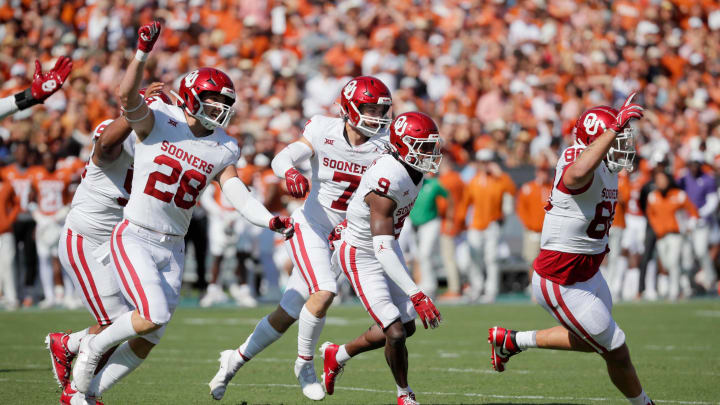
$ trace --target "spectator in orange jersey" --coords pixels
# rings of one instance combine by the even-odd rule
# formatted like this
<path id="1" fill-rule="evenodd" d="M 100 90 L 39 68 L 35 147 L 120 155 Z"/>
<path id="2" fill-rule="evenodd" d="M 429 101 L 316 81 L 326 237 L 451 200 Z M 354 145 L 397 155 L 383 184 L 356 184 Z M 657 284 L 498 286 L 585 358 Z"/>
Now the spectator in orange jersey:
<path id="1" fill-rule="evenodd" d="M 445 155 L 444 161 L 440 168 L 440 174 L 438 179 L 442 187 L 446 189 L 449 194 L 449 198 L 438 197 L 438 213 L 442 220 L 440 240 L 440 248 L 442 256 L 443 264 L 447 279 L 447 291 L 438 297 L 441 300 L 449 300 L 461 298 L 460 279 L 456 259 L 456 244 L 455 240 L 461 230 L 455 223 L 456 210 L 451 210 L 448 200 L 456 202 L 455 206 L 457 206 L 457 202 L 461 200 L 464 192 L 465 184 L 458 172 L 457 167 L 451 155 Z"/>
<path id="2" fill-rule="evenodd" d="M 536 163 L 535 179 L 523 185 L 517 193 L 516 204 L 516 213 L 525 228 L 523 235 L 523 245 L 522 256 L 529 268 L 528 280 L 532 280 L 532 263 L 540 251 L 540 239 L 545 213 L 545 207 L 549 199 L 552 189 L 552 175 L 550 167 L 546 159 L 539 159 Z"/>
<path id="3" fill-rule="evenodd" d="M 20 205 L 11 183 L 0 178 L 0 286 L 2 289 L 2 300 L 6 309 L 13 310 L 19 306 L 17 295 L 13 265 L 13 261 L 15 254 L 15 246 L 13 233 L 11 232 L 13 224 L 20 211 Z"/>
<path id="4" fill-rule="evenodd" d="M 622 171 L 619 176 L 618 181 L 618 197 L 616 202 L 612 224 L 608 238 L 608 245 L 609 251 L 607 258 L 604 275 L 608 284 L 614 300 L 616 300 L 620 297 L 623 281 L 624 272 L 627 267 L 626 252 L 623 251 L 621 244 L 626 226 L 625 214 L 626 214 L 631 191 L 630 186 L 630 181 L 626 171 Z"/>
<path id="5" fill-rule="evenodd" d="M 509 176 L 501 170 L 499 164 L 494 161 L 495 157 L 494 152 L 489 149 L 482 149 L 477 152 L 476 157 L 478 170 L 474 178 L 468 183 L 456 215 L 456 225 L 461 226 L 464 222 L 470 207 L 473 207 L 471 218 L 467 233 L 467 240 L 470 248 L 472 260 L 470 275 L 470 282 L 471 286 L 470 298 L 474 300 L 480 299 L 484 302 L 493 302 L 499 291 L 499 267 L 497 254 L 501 233 L 501 226 L 504 218 L 503 209 L 503 200 L 505 195 L 513 197 L 517 189 Z"/>
<path id="6" fill-rule="evenodd" d="M 57 159 L 51 152 L 47 151 L 42 156 L 42 163 L 33 174 L 32 180 L 34 203 L 30 207 L 32 216 L 36 223 L 35 235 L 38 258 L 38 267 L 44 298 L 38 305 L 42 308 L 49 308 L 62 303 L 65 296 L 62 278 L 62 273 L 58 256 L 58 244 L 63 224 L 69 209 L 69 204 L 68 186 L 70 182 L 67 171 L 58 169 L 56 165 Z M 69 293 L 66 303 L 69 308 L 74 304 Z"/>
<path id="7" fill-rule="evenodd" d="M 684 191 L 674 186 L 669 175 L 662 171 L 658 171 L 654 177 L 656 189 L 648 195 L 646 211 L 650 225 L 657 237 L 657 250 L 658 256 L 663 266 L 669 272 L 669 282 L 668 299 L 674 301 L 678 299 L 680 291 L 681 275 L 680 253 L 683 241 L 682 233 L 693 229 L 698 218 L 697 210 Z M 685 295 L 689 295 L 689 279 L 682 282 Z M 687 279 L 687 274 L 682 277 Z"/>

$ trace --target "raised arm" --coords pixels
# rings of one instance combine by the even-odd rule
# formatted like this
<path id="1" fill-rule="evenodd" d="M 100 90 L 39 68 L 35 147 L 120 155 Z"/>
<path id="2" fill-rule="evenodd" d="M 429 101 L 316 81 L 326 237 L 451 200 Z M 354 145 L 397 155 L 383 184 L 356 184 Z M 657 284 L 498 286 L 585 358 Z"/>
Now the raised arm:
<path id="1" fill-rule="evenodd" d="M 73 65 L 71 59 L 65 56 L 60 56 L 51 70 L 43 75 L 39 60 L 35 60 L 35 71 L 31 86 L 23 91 L 15 94 L 15 95 L 0 99 L 0 120 L 18 111 L 23 110 L 44 102 L 49 97 L 60 89 L 69 75 Z"/>
<path id="2" fill-rule="evenodd" d="M 392 199 L 373 191 L 364 198 L 370 209 L 370 225 L 375 256 L 381 264 L 388 277 L 409 296 L 426 329 L 429 324 L 431 328 L 437 327 L 442 319 L 440 314 L 432 302 L 417 286 L 410 276 L 399 245 L 394 235 L 394 212 L 397 204 Z"/>
<path id="3" fill-rule="evenodd" d="M 301 137 L 298 141 L 291 143 L 278 153 L 273 159 L 271 163 L 271 167 L 276 176 L 286 179 L 286 184 L 289 194 L 296 198 L 303 198 L 309 190 L 309 181 L 294 167 L 299 163 L 312 157 L 314 153 L 312 145 L 305 137 Z"/>
<path id="4" fill-rule="evenodd" d="M 126 119 L 141 141 L 145 139 L 152 130 L 154 123 L 154 115 L 151 109 L 144 103 L 142 98 L 138 92 L 143 75 L 146 60 L 148 56 L 159 36 L 162 27 L 158 21 L 153 21 L 152 23 L 142 26 L 138 32 L 139 36 L 136 54 L 129 64 L 118 88 L 116 94 L 119 99 Z"/>
<path id="5" fill-rule="evenodd" d="M 562 178 L 564 185 L 569 189 L 579 189 L 585 186 L 592 179 L 594 171 L 607 154 L 618 133 L 621 132 L 631 119 L 637 119 L 642 117 L 643 113 L 642 107 L 636 104 L 632 104 L 632 100 L 637 92 L 633 92 L 626 100 L 617 115 L 616 122 L 611 127 L 606 129 L 598 138 L 593 141 L 567 169 Z"/>
<path id="6" fill-rule="evenodd" d="M 292 237 L 294 233 L 294 224 L 292 218 L 284 216 L 273 216 L 262 203 L 255 198 L 250 192 L 246 185 L 241 181 L 237 175 L 237 171 L 234 166 L 230 165 L 223 169 L 217 178 L 222 190 L 224 194 L 236 210 L 251 223 L 257 226 L 268 228 L 273 231 L 283 234 L 287 240 Z"/>

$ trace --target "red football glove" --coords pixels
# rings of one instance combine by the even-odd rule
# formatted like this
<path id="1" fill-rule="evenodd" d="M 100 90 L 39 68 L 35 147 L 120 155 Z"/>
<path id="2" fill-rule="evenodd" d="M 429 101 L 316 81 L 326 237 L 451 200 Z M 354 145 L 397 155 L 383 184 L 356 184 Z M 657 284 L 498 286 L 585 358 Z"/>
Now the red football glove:
<path id="1" fill-rule="evenodd" d="M 330 249 L 334 251 L 334 242 L 341 239 L 342 234 L 343 230 L 347 228 L 347 218 L 340 223 L 339 224 L 338 223 L 328 237 L 328 240 L 330 245 Z"/>
<path id="2" fill-rule="evenodd" d="M 309 183 L 307 179 L 298 171 L 294 168 L 291 168 L 286 171 L 285 176 L 287 189 L 291 196 L 297 198 L 302 198 L 306 195 L 309 190 Z"/>
<path id="3" fill-rule="evenodd" d="M 37 59 L 35 62 L 35 72 L 33 77 L 33 81 L 31 85 L 31 93 L 33 98 L 41 102 L 60 89 L 66 79 L 69 75 L 73 65 L 72 60 L 65 56 L 60 56 L 56 62 L 55 66 L 49 72 L 42 74 L 41 64 Z"/>
<path id="4" fill-rule="evenodd" d="M 269 225 L 269 229 L 275 232 L 281 233 L 285 238 L 286 240 L 291 238 L 294 234 L 294 221 L 291 217 L 283 216 L 275 216 L 270 220 Z"/>
<path id="5" fill-rule="evenodd" d="M 442 319 L 441 315 L 430 298 L 421 292 L 419 292 L 410 297 L 414 307 L 423 324 L 424 328 L 427 329 L 429 324 L 431 328 L 435 328 L 438 326 Z"/>
<path id="6" fill-rule="evenodd" d="M 159 36 L 161 29 L 161 25 L 159 21 L 153 21 L 152 23 L 142 26 L 138 31 L 138 39 L 137 48 L 145 53 L 149 53 L 152 49 Z"/>
<path id="7" fill-rule="evenodd" d="M 631 119 L 640 119 L 643 115 L 643 107 L 638 104 L 633 104 L 631 103 L 637 92 L 633 91 L 628 97 L 623 105 L 620 109 L 617 115 L 616 122 L 609 128 L 617 133 L 621 132 Z"/>

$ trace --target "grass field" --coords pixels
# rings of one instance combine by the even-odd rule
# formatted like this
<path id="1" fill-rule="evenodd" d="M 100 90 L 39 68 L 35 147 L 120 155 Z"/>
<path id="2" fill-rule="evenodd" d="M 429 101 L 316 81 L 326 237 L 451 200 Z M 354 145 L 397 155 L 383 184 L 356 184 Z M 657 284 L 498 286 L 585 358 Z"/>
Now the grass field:
<path id="1" fill-rule="evenodd" d="M 602 359 L 598 355 L 535 350 L 513 357 L 506 372 L 499 374 L 490 369 L 486 329 L 496 324 L 514 328 L 542 328 L 556 325 L 540 307 L 526 303 L 480 306 L 440 306 L 445 321 L 438 330 L 419 330 L 409 341 L 411 386 L 422 403 L 561 403 L 565 404 L 626 403 L 608 379 Z M 720 301 L 698 300 L 671 305 L 662 303 L 621 304 L 614 308 L 615 319 L 625 331 L 634 362 L 646 390 L 659 403 L 711 404 L 720 402 Z M 104 402 L 111 404 L 208 404 L 216 402 L 209 397 L 207 383 L 217 370 L 217 358 L 220 350 L 237 347 L 250 332 L 257 320 L 273 307 L 263 307 L 251 310 L 226 308 L 206 310 L 179 308 L 162 342 L 139 369 L 103 396 Z M 91 320 L 85 311 L 57 311 L 52 312 L 24 311 L 10 313 L 0 311 L 0 404 L 57 404 L 60 392 L 51 374 L 49 357 L 42 341 L 48 332 L 67 328 L 80 329 Z M 301 394 L 292 370 L 295 355 L 297 329 L 293 326 L 288 334 L 248 364 L 236 375 L 222 403 L 310 403 Z M 323 401 L 329 404 L 368 403 L 391 403 L 395 401 L 395 385 L 380 350 L 350 360 L 334 394 Z M 370 319 L 360 306 L 342 306 L 332 308 L 321 340 L 345 341 L 357 335 L 370 324 Z M 315 367 L 320 371 L 323 365 L 318 355 Z"/>

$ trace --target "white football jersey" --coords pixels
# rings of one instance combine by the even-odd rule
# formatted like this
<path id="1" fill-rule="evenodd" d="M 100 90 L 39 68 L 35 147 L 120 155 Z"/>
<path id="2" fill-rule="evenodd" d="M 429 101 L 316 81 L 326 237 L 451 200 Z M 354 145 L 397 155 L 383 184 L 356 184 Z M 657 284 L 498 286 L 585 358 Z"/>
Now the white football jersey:
<path id="1" fill-rule="evenodd" d="M 605 162 L 601 162 L 595 170 L 591 182 L 581 189 L 573 190 L 567 189 L 561 181 L 564 172 L 586 148 L 577 144 L 566 149 L 562 154 L 557 164 L 553 188 L 546 210 L 541 237 L 541 249 L 570 253 L 589 254 L 598 254 L 606 251 L 609 230 L 611 226 L 617 201 L 618 187 L 618 175 L 610 172 Z"/>
<path id="2" fill-rule="evenodd" d="M 67 220 L 68 225 L 72 230 L 88 237 L 94 237 L 100 240 L 106 240 L 110 237 L 113 227 L 123 218 L 123 207 L 128 203 L 133 175 L 133 158 L 135 149 L 136 135 L 133 130 L 122 145 L 122 151 L 114 162 L 100 167 L 93 162 L 92 157 L 88 160 L 81 182 L 73 198 Z M 113 120 L 107 119 L 97 126 L 93 132 L 93 142 L 95 143 L 103 131 Z"/>
<path id="3" fill-rule="evenodd" d="M 347 212 L 347 227 L 343 235 L 345 241 L 356 248 L 373 250 L 373 245 L 370 224 L 370 210 L 364 198 L 371 192 L 375 191 L 390 198 L 395 201 L 396 205 L 394 214 L 395 238 L 399 237 L 405 221 L 413 207 L 417 196 L 423 184 L 423 179 L 417 185 L 413 181 L 404 165 L 390 154 L 384 154 L 373 163 L 363 176 L 357 191 L 351 200 Z"/>
<path id="4" fill-rule="evenodd" d="M 196 137 L 191 131 L 181 108 L 159 102 L 153 109 L 155 119 L 153 129 L 145 139 L 135 145 L 134 173 L 129 201 L 124 211 L 124 217 L 134 224 L 162 233 L 174 235 L 185 235 L 194 209 L 202 192 L 223 169 L 230 165 L 235 165 L 239 158 L 239 149 L 236 141 L 221 128 L 216 128 L 213 133 L 205 137 Z"/>
<path id="5" fill-rule="evenodd" d="M 349 143 L 344 135 L 345 123 L 343 119 L 317 115 L 307 122 L 304 129 L 303 135 L 312 145 L 314 152 L 311 162 L 312 171 L 311 190 L 303 206 L 303 211 L 307 219 L 325 227 L 331 229 L 338 223 L 344 220 L 350 198 L 357 189 L 361 181 L 362 176 L 373 161 L 385 151 L 388 140 L 388 135 L 376 135 L 360 145 L 354 146 Z"/>

